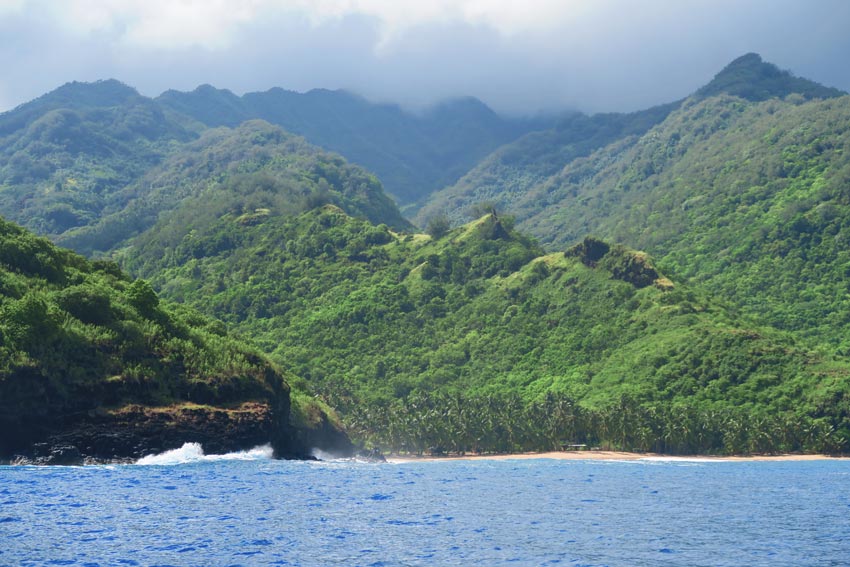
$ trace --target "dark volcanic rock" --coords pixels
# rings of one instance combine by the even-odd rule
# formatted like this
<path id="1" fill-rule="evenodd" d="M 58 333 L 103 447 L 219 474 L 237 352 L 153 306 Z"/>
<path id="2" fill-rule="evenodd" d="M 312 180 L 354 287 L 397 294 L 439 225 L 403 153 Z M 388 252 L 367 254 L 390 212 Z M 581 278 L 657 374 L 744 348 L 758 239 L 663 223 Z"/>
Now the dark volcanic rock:
<path id="1" fill-rule="evenodd" d="M 278 458 L 309 458 L 309 448 L 295 442 L 295 435 L 289 426 L 281 424 L 277 414 L 267 403 L 249 402 L 227 409 L 204 406 L 186 405 L 160 408 L 131 405 L 116 411 L 101 411 L 59 418 L 21 428 L 18 432 L 22 437 L 38 437 L 40 441 L 24 445 L 9 461 L 17 464 L 72 465 L 103 462 L 131 462 L 143 456 L 178 448 L 189 442 L 201 443 L 206 453 L 217 454 L 247 449 L 270 442 Z M 5 430 L 6 436 L 17 432 Z M 337 441 L 334 448 L 343 442 Z"/>
<path id="2" fill-rule="evenodd" d="M 319 449 L 336 457 L 345 458 L 354 456 L 357 451 L 346 433 L 332 422 L 323 414 L 318 421 L 310 427 L 296 430 L 296 442 L 303 452 L 312 453 L 312 449 Z"/>

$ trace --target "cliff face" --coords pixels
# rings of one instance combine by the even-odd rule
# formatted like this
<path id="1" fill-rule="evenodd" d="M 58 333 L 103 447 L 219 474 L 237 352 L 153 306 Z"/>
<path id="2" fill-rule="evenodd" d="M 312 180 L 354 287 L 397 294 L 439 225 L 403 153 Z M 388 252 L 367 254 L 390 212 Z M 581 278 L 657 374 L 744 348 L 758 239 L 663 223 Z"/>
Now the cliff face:
<path id="1" fill-rule="evenodd" d="M 7 411 L 0 415 L 0 464 L 75 465 L 134 461 L 144 456 L 178 448 L 187 443 L 200 443 L 207 454 L 220 454 L 244 450 L 267 444 L 272 446 L 275 459 L 312 459 L 315 448 L 340 457 L 353 456 L 355 449 L 346 433 L 324 416 L 316 423 L 291 425 L 289 388 L 282 388 L 267 401 L 253 401 L 221 406 L 182 403 L 166 406 L 131 404 L 113 409 L 96 408 L 69 414 L 40 415 L 36 413 Z"/>
<path id="2" fill-rule="evenodd" d="M 183 306 L 161 301 L 147 282 L 128 278 L 113 264 L 89 261 L 0 219 L 0 462 L 75 464 L 85 462 L 124 461 L 178 447 L 187 442 L 200 442 L 208 453 L 228 452 L 270 443 L 281 458 L 307 458 L 312 448 L 298 441 L 311 436 L 297 433 L 290 423 L 290 390 L 288 376 L 252 347 L 228 335 L 224 325 Z"/>
<path id="3" fill-rule="evenodd" d="M 272 442 L 276 457 L 285 458 L 307 457 L 306 453 L 293 445 L 293 433 L 280 418 L 286 407 L 273 408 L 270 403 L 248 402 L 232 408 L 221 408 L 189 404 L 167 407 L 154 407 L 131 405 L 115 410 L 92 411 L 81 415 L 55 417 L 35 423 L 24 420 L 13 424 L 4 422 L 2 443 L 6 448 L 7 461 L 19 464 L 71 464 L 117 462 L 131 462 L 143 456 L 178 448 L 189 442 L 201 443 L 206 453 L 217 454 L 242 450 Z"/>

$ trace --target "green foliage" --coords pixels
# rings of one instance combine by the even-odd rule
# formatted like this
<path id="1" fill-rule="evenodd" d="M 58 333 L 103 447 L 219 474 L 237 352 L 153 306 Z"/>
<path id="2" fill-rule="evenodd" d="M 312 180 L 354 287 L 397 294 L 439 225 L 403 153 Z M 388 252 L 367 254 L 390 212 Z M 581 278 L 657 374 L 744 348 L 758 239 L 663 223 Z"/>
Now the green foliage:
<path id="1" fill-rule="evenodd" d="M 349 427 L 367 441 L 399 450 L 506 450 L 552 448 L 569 441 L 678 452 L 713 451 L 846 450 L 848 384 L 848 364 L 808 350 L 788 335 L 759 326 L 730 312 L 704 293 L 664 279 L 644 254 L 595 240 L 584 243 L 591 255 L 543 254 L 535 242 L 507 228 L 499 215 L 489 214 L 436 240 L 425 235 L 404 236 L 350 217 L 333 206 L 290 217 L 273 217 L 262 223 L 243 225 L 232 215 L 173 239 L 174 247 L 141 248 L 125 258 L 132 270 L 148 278 L 164 294 L 226 321 L 299 377 L 341 414 Z M 572 406 L 581 417 L 572 427 L 545 417 L 552 405 Z M 811 427 L 811 438 L 771 437 L 776 425 Z M 202 255 L 192 251 L 222 240 L 226 234 L 230 247 Z M 825 388 L 832 392 L 829 403 L 822 397 Z M 712 432 L 698 435 L 685 427 Z M 155 231 L 143 238 L 157 240 Z"/>
<path id="2" fill-rule="evenodd" d="M 62 250 L 10 223 L 0 220 L 0 363 L 0 413 L 5 424 L 43 419 L 59 419 L 63 416 L 129 404 L 166 405 L 194 402 L 227 405 L 251 401 L 270 401 L 276 404 L 288 389 L 281 374 L 255 350 L 227 335 L 221 324 L 183 306 L 160 301 L 149 284 L 143 280 L 129 281 L 115 266 L 102 262 L 93 263 L 68 251 Z M 34 264 L 30 254 L 34 249 L 42 257 L 41 264 Z"/>
<path id="3" fill-rule="evenodd" d="M 195 135 L 167 117 L 158 105 L 117 81 L 101 81 L 93 84 L 71 83 L 0 116 L 0 214 L 42 234 L 57 235 L 94 222 L 110 207 L 113 194 L 137 179 L 176 147 Z"/>
<path id="4" fill-rule="evenodd" d="M 653 255 L 662 271 L 701 285 L 737 304 L 744 312 L 768 324 L 840 346 L 841 352 L 846 352 L 845 339 L 850 313 L 845 291 L 849 257 L 844 249 L 850 221 L 847 196 L 850 119 L 850 96 L 800 104 L 775 100 L 752 104 L 733 97 L 716 97 L 703 100 L 690 100 L 664 122 L 629 148 L 611 146 L 583 163 L 572 164 L 544 184 L 550 205 L 518 213 L 521 227 L 529 230 L 549 246 L 560 247 L 592 233 L 620 242 L 639 246 Z"/>
<path id="5" fill-rule="evenodd" d="M 827 87 L 806 79 L 795 77 L 787 71 L 782 71 L 772 64 L 764 62 L 757 53 L 749 53 L 734 60 L 726 67 L 708 84 L 697 91 L 697 95 L 708 97 L 723 94 L 733 95 L 752 101 L 763 101 L 772 98 L 783 98 L 792 94 L 807 99 L 817 98 L 821 99 L 837 97 L 846 94 L 837 89 Z"/>
<path id="6" fill-rule="evenodd" d="M 146 317 L 150 317 L 155 313 L 159 303 L 159 299 L 155 292 L 149 283 L 142 279 L 137 279 L 130 284 L 126 290 L 126 295 L 129 302 L 139 313 Z"/>
<path id="7" fill-rule="evenodd" d="M 447 234 L 450 228 L 451 228 L 449 218 L 444 214 L 433 216 L 429 221 L 426 228 L 426 232 L 434 239 L 438 239 Z"/>
<path id="8" fill-rule="evenodd" d="M 558 129 L 531 134 L 491 155 L 453 187 L 437 193 L 419 213 L 418 220 L 436 208 L 462 212 L 464 203 L 489 199 L 516 216 L 519 228 L 535 236 L 548 248 L 563 249 L 592 234 L 650 252 L 662 271 L 710 290 L 734 303 L 741 311 L 770 325 L 830 344 L 842 354 L 850 352 L 846 338 L 850 316 L 845 284 L 849 259 L 844 251 L 848 221 L 847 183 L 850 130 L 850 96 L 784 72 L 751 53 L 732 62 L 694 96 L 675 104 L 626 132 L 615 128 L 604 135 L 603 117 L 574 117 L 560 138 Z M 628 124 L 629 116 L 610 117 L 611 123 Z M 638 266 L 622 266 L 628 275 Z"/>
<path id="9" fill-rule="evenodd" d="M 336 204 L 350 214 L 403 229 L 409 226 L 390 199 L 384 194 L 380 183 L 374 176 L 336 156 L 308 145 L 304 141 L 262 121 L 245 122 L 234 130 L 224 128 L 205 131 L 198 140 L 185 146 L 136 182 L 115 195 L 111 207 L 115 212 L 104 216 L 95 224 L 69 232 L 56 240 L 60 243 L 85 252 L 106 251 L 121 244 L 129 238 L 159 223 L 159 232 L 167 234 L 182 230 L 186 226 L 203 226 L 224 215 L 237 215 L 242 225 L 263 223 L 270 216 L 295 214 L 324 203 Z M 229 245 L 227 239 L 208 244 L 213 252 Z"/>
<path id="10" fill-rule="evenodd" d="M 262 119 L 303 136 L 312 143 L 338 153 L 376 173 L 390 193 L 402 203 L 414 202 L 437 188 L 453 183 L 483 157 L 501 145 L 535 128 L 541 127 L 546 121 L 511 120 L 500 117 L 478 100 L 469 98 L 445 102 L 418 114 L 412 114 L 395 105 L 375 104 L 345 91 L 314 90 L 303 94 L 277 89 L 237 97 L 233 93 L 204 85 L 189 93 L 168 91 L 156 99 L 160 105 L 195 119 L 209 127 L 234 126 L 251 119 Z"/>

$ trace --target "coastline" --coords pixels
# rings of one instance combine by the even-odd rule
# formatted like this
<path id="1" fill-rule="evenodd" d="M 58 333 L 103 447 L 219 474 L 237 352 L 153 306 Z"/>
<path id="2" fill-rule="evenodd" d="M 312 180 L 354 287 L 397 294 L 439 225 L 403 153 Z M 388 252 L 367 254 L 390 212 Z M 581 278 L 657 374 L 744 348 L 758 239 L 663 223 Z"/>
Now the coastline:
<path id="1" fill-rule="evenodd" d="M 589 450 L 582 451 L 559 451 L 535 453 L 446 455 L 442 456 L 386 455 L 386 462 L 396 464 L 419 462 L 433 462 L 463 460 L 469 461 L 478 460 L 486 461 L 543 459 L 558 460 L 638 461 L 731 462 L 786 461 L 843 460 L 850 460 L 850 457 L 836 457 L 820 454 L 797 454 L 737 456 L 695 455 L 688 456 L 659 454 L 655 453 L 637 453 L 617 451 Z"/>

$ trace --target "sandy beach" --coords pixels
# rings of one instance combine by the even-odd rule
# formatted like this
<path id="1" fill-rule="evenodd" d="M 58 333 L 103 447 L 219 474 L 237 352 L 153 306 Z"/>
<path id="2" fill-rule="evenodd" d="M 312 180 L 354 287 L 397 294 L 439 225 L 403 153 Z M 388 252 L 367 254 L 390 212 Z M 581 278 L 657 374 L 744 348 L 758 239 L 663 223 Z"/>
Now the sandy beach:
<path id="1" fill-rule="evenodd" d="M 476 454 L 435 456 L 395 455 L 386 456 L 387 462 L 393 463 L 426 462 L 456 460 L 508 460 L 523 459 L 586 460 L 636 461 L 640 460 L 655 461 L 703 461 L 707 462 L 716 461 L 802 461 L 825 460 L 850 460 L 850 457 L 832 457 L 827 455 L 809 454 L 764 455 L 746 456 L 677 456 L 648 453 L 635 453 L 615 451 L 586 450 L 581 451 L 546 452 L 540 453 L 494 454 L 477 455 Z"/>

